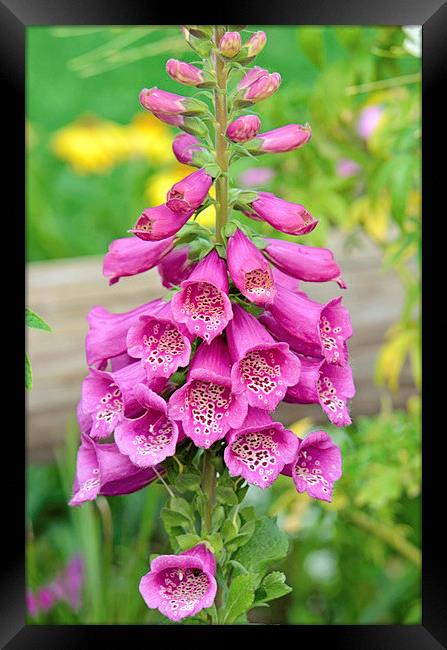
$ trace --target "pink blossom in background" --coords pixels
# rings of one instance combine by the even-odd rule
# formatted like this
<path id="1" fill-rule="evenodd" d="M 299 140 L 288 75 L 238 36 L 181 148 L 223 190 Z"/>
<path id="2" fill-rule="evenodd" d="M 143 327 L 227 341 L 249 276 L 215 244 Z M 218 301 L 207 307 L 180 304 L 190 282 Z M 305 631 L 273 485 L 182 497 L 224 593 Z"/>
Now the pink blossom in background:
<path id="1" fill-rule="evenodd" d="M 238 181 L 241 187 L 247 188 L 258 187 L 266 184 L 275 177 L 275 172 L 272 168 L 266 167 L 254 167 L 245 170 L 239 174 Z"/>
<path id="2" fill-rule="evenodd" d="M 350 177 L 359 173 L 361 169 L 360 165 L 354 161 L 349 159 L 341 159 L 337 161 L 336 170 L 337 175 L 342 178 L 346 178 Z"/>
<path id="3" fill-rule="evenodd" d="M 378 126 L 384 113 L 384 109 L 379 105 L 372 105 L 364 108 L 361 110 L 357 123 L 357 134 L 364 140 L 368 140 L 372 135 Z"/>

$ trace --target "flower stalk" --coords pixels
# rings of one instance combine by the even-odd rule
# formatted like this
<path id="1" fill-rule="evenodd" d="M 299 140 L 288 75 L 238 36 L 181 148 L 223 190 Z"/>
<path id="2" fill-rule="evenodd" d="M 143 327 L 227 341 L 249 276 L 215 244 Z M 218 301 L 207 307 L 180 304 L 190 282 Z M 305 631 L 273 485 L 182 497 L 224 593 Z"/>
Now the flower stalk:
<path id="1" fill-rule="evenodd" d="M 216 123 L 215 130 L 215 141 L 216 161 L 220 169 L 220 174 L 215 183 L 216 191 L 216 228 L 215 235 L 217 243 L 223 243 L 222 230 L 227 221 L 229 206 L 229 179 L 228 175 L 229 165 L 229 152 L 225 135 L 227 127 L 228 113 L 227 83 L 228 73 L 226 64 L 222 59 L 217 52 L 217 48 L 222 37 L 225 31 L 221 26 L 214 26 L 214 40 L 216 47 L 216 51 L 214 54 L 214 64 L 217 84 L 214 92 L 215 114 Z"/>

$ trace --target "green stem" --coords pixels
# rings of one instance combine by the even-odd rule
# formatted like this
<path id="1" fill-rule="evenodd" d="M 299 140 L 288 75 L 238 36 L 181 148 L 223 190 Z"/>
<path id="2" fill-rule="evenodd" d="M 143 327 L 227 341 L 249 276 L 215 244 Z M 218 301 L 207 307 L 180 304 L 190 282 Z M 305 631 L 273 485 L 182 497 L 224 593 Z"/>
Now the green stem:
<path id="1" fill-rule="evenodd" d="M 216 241 L 220 243 L 224 243 L 221 232 L 227 221 L 229 208 L 229 181 L 228 177 L 229 161 L 229 153 L 225 136 L 228 118 L 227 111 L 227 79 L 228 73 L 225 64 L 216 51 L 214 54 L 214 64 L 217 83 L 217 86 L 214 92 L 216 125 L 215 130 L 215 141 L 216 161 L 220 168 L 221 174 L 217 179 L 215 184 L 216 192 Z M 218 44 L 224 32 L 223 28 L 219 26 L 215 26 L 214 31 L 214 39 L 217 51 Z"/>
<path id="2" fill-rule="evenodd" d="M 211 533 L 211 521 L 213 508 L 215 503 L 216 481 L 216 472 L 212 460 L 213 453 L 205 449 L 203 458 L 202 479 L 202 489 L 207 498 L 204 513 L 204 529 L 206 533 Z"/>

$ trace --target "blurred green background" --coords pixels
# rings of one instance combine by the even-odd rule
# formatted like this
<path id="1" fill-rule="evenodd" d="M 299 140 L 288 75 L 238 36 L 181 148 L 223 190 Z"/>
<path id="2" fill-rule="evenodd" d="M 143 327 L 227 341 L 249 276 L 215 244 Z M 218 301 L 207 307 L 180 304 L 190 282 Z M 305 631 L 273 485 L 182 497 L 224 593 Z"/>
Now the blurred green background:
<path id="1" fill-rule="evenodd" d="M 315 503 L 291 489 L 287 480 L 279 480 L 269 492 L 250 491 L 249 498 L 258 509 L 275 516 L 291 537 L 291 549 L 284 570 L 294 591 L 272 607 L 253 612 L 252 621 L 307 624 L 420 623 L 420 178 L 420 36 L 416 30 L 393 27 L 264 27 L 269 42 L 255 63 L 282 74 L 282 90 L 257 108 L 265 130 L 290 122 L 312 123 L 312 147 L 304 147 L 297 155 L 265 156 L 256 163 L 247 158 L 235 165 L 234 183 L 256 185 L 264 173 L 263 188 L 304 204 L 321 222 L 305 243 L 330 246 L 330 236 L 341 236 L 347 247 L 355 247 L 365 234 L 381 251 L 384 266 L 398 272 L 405 298 L 401 317 L 389 331 L 376 363 L 375 379 L 384 391 L 383 409 L 375 417 L 359 418 L 346 430 L 327 429 L 343 450 L 344 474 L 332 505 Z M 143 208 L 163 202 L 167 189 L 189 170 L 176 162 L 170 149 L 173 131 L 142 112 L 138 103 L 139 89 L 156 85 L 176 93 L 191 94 L 191 89 L 177 86 L 165 73 L 164 64 L 171 56 L 193 62 L 196 58 L 176 28 L 31 28 L 27 32 L 27 259 L 33 261 L 105 253 L 111 240 L 123 236 Z M 163 552 L 165 539 L 158 515 L 165 495 L 160 485 L 126 497 L 102 498 L 77 510 L 66 507 L 79 437 L 74 422 L 68 428 L 66 449 L 57 451 L 57 462 L 27 467 L 27 568 L 29 588 L 37 599 L 43 587 L 51 583 L 73 554 L 82 553 L 85 565 L 85 580 L 79 612 L 62 601 L 33 613 L 29 621 L 40 623 L 124 623 L 163 622 L 157 613 L 147 610 L 136 589 L 140 578 L 147 570 L 149 552 Z M 392 398 L 405 362 L 411 364 L 415 390 L 404 411 L 393 411 Z M 294 426 L 298 434 L 310 430 L 313 423 L 301 420 Z M 212 208 L 198 217 L 205 223 L 213 222 Z"/>

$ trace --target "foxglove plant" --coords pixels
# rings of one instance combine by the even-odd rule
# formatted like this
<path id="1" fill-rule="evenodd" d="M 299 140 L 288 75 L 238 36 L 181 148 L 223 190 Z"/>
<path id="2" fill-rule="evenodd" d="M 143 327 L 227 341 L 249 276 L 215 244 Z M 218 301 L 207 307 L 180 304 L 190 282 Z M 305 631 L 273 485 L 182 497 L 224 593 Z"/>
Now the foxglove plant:
<path id="1" fill-rule="evenodd" d="M 331 423 L 341 427 L 350 423 L 348 403 L 355 392 L 346 344 L 352 333 L 349 315 L 339 295 L 323 305 L 308 297 L 299 282 L 335 282 L 343 289 L 347 288 L 331 251 L 303 244 L 295 239 L 312 231 L 319 223 L 304 206 L 263 191 L 250 191 L 230 186 L 231 164 L 242 157 L 294 151 L 311 140 L 310 125 L 290 124 L 260 134 L 261 122 L 252 107 L 277 91 L 282 77 L 257 66 L 246 68 L 266 45 L 265 33 L 256 31 L 244 44 L 240 26 L 189 26 L 181 26 L 187 43 L 202 59 L 201 67 L 173 59 L 167 61 L 167 73 L 179 83 L 199 89 L 200 99 L 174 94 L 155 88 L 141 90 L 139 103 L 159 119 L 183 130 L 174 139 L 173 152 L 178 161 L 198 168 L 169 189 L 164 204 L 144 210 L 130 231 L 134 236 L 113 241 L 104 259 L 104 274 L 112 284 L 157 266 L 163 286 L 171 290 L 169 299 L 156 299 L 119 315 L 97 306 L 89 313 L 86 352 L 89 373 L 84 381 L 77 415 L 82 433 L 71 505 L 78 505 L 102 495 L 128 494 L 161 480 L 171 496 L 161 514 L 173 553 L 152 558 L 149 572 L 141 578 L 140 591 L 145 603 L 175 622 L 188 619 L 215 624 L 245 623 L 248 610 L 290 592 L 282 573 L 268 570 L 287 553 L 287 539 L 274 522 L 242 504 L 249 485 L 265 490 L 282 474 L 290 477 L 298 493 L 306 492 L 312 498 L 331 501 L 334 482 L 341 477 L 341 452 L 325 431 L 316 431 L 301 439 L 275 419 L 274 412 L 281 402 L 320 404 Z M 263 237 L 235 218 L 236 211 L 292 237 L 293 242 Z M 213 203 L 217 214 L 214 231 L 199 225 L 194 217 Z"/>

